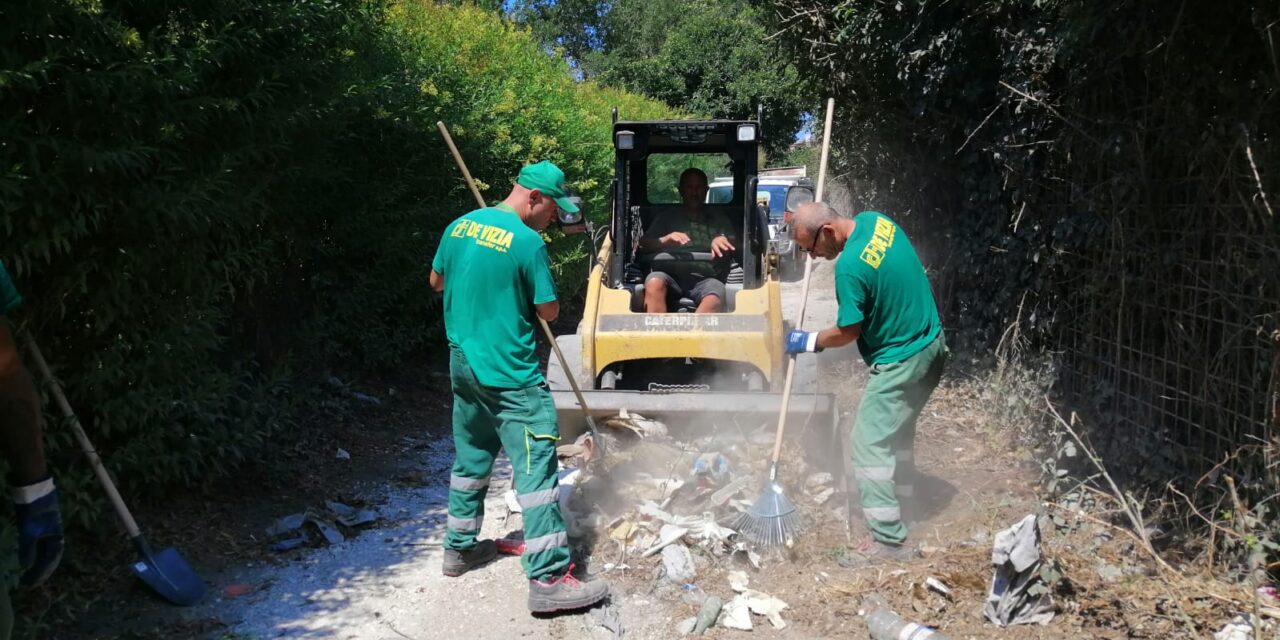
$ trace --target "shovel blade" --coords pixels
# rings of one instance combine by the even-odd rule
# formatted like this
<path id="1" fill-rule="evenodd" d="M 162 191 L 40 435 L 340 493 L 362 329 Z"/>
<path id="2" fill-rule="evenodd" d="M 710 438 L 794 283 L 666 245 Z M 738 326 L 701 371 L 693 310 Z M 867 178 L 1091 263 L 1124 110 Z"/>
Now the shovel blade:
<path id="1" fill-rule="evenodd" d="M 179 606 L 190 606 L 202 599 L 206 590 L 205 584 L 176 549 L 169 547 L 157 553 L 143 553 L 138 561 L 133 564 L 131 568 L 134 574 L 163 598 Z"/>

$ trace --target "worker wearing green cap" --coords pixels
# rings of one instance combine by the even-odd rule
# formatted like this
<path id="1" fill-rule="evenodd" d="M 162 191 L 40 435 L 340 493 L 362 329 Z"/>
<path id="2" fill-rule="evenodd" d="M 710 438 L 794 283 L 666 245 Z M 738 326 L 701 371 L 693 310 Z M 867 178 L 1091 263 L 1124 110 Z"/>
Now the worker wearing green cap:
<path id="1" fill-rule="evenodd" d="M 535 314 L 548 322 L 557 318 L 559 307 L 546 245 L 538 232 L 548 226 L 559 209 L 576 213 L 577 207 L 568 199 L 562 171 L 549 161 L 523 167 L 508 197 L 498 204 L 469 212 L 446 227 L 432 264 L 430 285 L 444 296 L 444 323 L 449 344 L 453 405 L 452 417 L 456 456 L 451 472 L 443 567 L 446 576 L 459 576 L 496 558 L 494 540 L 479 540 L 491 471 L 498 452 L 504 447 L 512 465 L 515 490 L 523 514 L 525 550 L 521 562 L 530 581 L 529 609 L 539 613 L 588 607 L 609 594 L 604 582 L 579 582 L 571 573 L 569 544 L 565 524 L 559 510 L 556 447 L 559 436 L 554 405 L 540 369 L 535 349 Z"/>

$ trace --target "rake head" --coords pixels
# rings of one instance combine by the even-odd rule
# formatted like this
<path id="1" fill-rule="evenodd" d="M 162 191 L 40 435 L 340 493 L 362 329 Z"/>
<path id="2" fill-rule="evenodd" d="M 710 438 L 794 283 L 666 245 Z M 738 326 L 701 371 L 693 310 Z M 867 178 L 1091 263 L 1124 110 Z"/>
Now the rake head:
<path id="1" fill-rule="evenodd" d="M 793 544 L 795 536 L 804 526 L 804 521 L 794 505 L 785 495 L 783 488 L 775 481 L 770 481 L 750 509 L 739 516 L 734 526 L 743 536 L 759 545 L 768 546 L 783 544 L 789 547 Z"/>

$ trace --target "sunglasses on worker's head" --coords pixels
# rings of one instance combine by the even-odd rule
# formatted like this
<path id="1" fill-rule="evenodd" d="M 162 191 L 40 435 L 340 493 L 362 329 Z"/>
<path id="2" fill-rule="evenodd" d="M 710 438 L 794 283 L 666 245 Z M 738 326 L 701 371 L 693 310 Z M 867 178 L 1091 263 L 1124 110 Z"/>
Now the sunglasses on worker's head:
<path id="1" fill-rule="evenodd" d="M 812 253 L 816 249 L 816 245 L 820 238 L 821 238 L 822 232 L 825 229 L 827 225 L 822 225 L 815 231 L 813 240 L 810 245 L 807 249 L 802 247 L 799 249 L 807 253 Z"/>

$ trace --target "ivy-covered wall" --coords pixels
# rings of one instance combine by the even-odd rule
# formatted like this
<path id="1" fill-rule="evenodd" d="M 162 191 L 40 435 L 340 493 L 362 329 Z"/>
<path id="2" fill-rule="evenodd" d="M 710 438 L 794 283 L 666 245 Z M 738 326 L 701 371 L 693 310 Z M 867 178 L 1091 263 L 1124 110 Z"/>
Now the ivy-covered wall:
<path id="1" fill-rule="evenodd" d="M 901 219 L 928 258 L 951 340 L 978 366 L 995 366 L 1011 354 L 1048 354 L 1060 364 L 1057 388 L 1083 412 L 1097 437 L 1132 455 L 1124 471 L 1167 479 L 1191 477 L 1235 452 L 1242 482 L 1260 498 L 1279 490 L 1274 462 L 1280 455 L 1276 406 L 1280 351 L 1280 223 L 1275 214 L 1280 205 L 1280 7 L 1272 3 L 1017 1 L 955 2 L 829 3 L 812 0 L 759 0 L 773 11 L 794 54 L 837 101 L 836 173 L 851 177 L 855 207 L 879 208 Z"/>

